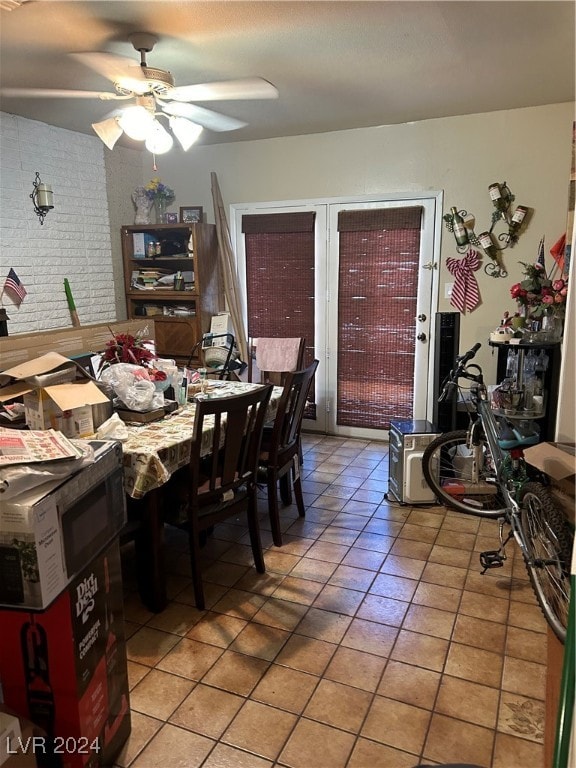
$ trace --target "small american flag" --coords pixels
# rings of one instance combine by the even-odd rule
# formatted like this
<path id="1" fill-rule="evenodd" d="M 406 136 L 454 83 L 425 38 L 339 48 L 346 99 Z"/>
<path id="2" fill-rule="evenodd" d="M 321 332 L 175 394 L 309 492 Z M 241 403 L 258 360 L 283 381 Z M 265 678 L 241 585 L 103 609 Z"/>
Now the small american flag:
<path id="1" fill-rule="evenodd" d="M 19 306 L 27 294 L 27 292 L 17 275 L 15 271 L 11 268 L 5 281 L 4 285 L 4 289 L 14 301 Z"/>

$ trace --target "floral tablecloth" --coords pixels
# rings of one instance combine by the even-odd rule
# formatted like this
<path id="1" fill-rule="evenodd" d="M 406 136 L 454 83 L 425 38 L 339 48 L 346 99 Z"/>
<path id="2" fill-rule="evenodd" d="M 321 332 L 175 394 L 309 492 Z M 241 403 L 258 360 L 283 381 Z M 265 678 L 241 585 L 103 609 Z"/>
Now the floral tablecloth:
<path id="1" fill-rule="evenodd" d="M 196 403 L 190 402 L 162 420 L 143 425 L 128 425 L 129 438 L 123 444 L 125 492 L 134 499 L 140 499 L 148 492 L 163 485 L 177 469 L 187 465 L 190 461 Z M 260 385 L 241 382 L 211 382 L 210 397 L 222 397 L 239 394 L 255 389 Z M 267 421 L 274 419 L 283 388 L 274 387 L 268 408 Z M 211 442 L 210 422 L 207 418 L 202 437 L 202 454 L 208 454 Z"/>

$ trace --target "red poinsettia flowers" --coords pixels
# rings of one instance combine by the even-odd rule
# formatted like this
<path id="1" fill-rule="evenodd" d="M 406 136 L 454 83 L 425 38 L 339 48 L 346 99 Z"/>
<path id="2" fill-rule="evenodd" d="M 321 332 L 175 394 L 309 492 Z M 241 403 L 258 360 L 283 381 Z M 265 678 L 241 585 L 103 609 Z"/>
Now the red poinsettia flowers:
<path id="1" fill-rule="evenodd" d="M 150 350 L 151 340 L 142 338 L 143 334 L 139 332 L 136 336 L 129 334 L 120 333 L 116 334 L 112 333 L 112 339 L 107 342 L 105 350 L 103 354 L 103 362 L 108 364 L 123 363 L 129 363 L 147 367 L 149 366 L 152 360 L 156 359 L 156 355 Z"/>

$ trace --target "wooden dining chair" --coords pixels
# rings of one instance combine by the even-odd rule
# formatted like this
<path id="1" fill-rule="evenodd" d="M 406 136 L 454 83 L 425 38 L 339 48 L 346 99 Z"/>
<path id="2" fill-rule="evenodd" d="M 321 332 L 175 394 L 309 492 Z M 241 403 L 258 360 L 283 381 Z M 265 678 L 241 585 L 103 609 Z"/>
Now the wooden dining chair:
<path id="1" fill-rule="evenodd" d="M 249 382 L 270 383 L 279 386 L 283 385 L 288 372 L 302 370 L 304 365 L 305 337 L 272 338 L 261 337 L 248 339 L 248 378 Z"/>
<path id="2" fill-rule="evenodd" d="M 192 576 L 196 607 L 202 611 L 205 607 L 200 560 L 201 535 L 223 520 L 247 511 L 250 538 L 256 571 L 265 573 L 265 567 L 258 524 L 256 475 L 263 429 L 273 386 L 263 386 L 247 393 L 229 397 L 202 400 L 197 405 L 194 421 L 191 460 L 186 472 L 180 474 L 167 490 L 172 506 L 175 499 L 181 511 L 184 503 L 186 510 L 186 527 L 188 531 Z M 207 419 L 213 419 L 210 446 L 205 444 L 204 424 Z"/>
<path id="3" fill-rule="evenodd" d="M 299 516 L 304 518 L 305 514 L 300 472 L 300 434 L 304 410 L 306 405 L 308 395 L 319 361 L 315 360 L 308 368 L 287 374 L 282 395 L 273 425 L 264 429 L 259 461 L 259 479 L 266 479 L 269 513 L 274 544 L 278 546 L 282 546 L 277 493 L 279 484 L 281 500 L 288 506 L 292 500 L 290 480 L 294 490 Z"/>

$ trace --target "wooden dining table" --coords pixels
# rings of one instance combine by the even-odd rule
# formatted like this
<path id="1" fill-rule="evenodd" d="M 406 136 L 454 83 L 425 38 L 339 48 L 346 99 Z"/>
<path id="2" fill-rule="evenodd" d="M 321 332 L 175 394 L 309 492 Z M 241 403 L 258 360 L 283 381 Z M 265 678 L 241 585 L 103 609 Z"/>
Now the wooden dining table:
<path id="1" fill-rule="evenodd" d="M 164 554 L 164 519 L 162 511 L 162 489 L 174 472 L 190 463 L 196 402 L 192 400 L 164 418 L 147 424 L 127 424 L 128 439 L 123 442 L 123 457 L 125 490 L 128 497 L 129 527 L 133 527 L 135 535 L 137 583 L 141 599 L 152 612 L 161 612 L 167 604 L 165 559 Z M 218 381 L 209 381 L 206 397 L 224 397 L 245 393 L 262 385 L 242 382 Z M 282 387 L 274 387 L 268 407 L 267 422 L 274 419 L 282 392 Z M 201 453 L 206 456 L 210 450 L 212 427 L 212 421 L 207 419 L 203 428 Z"/>

